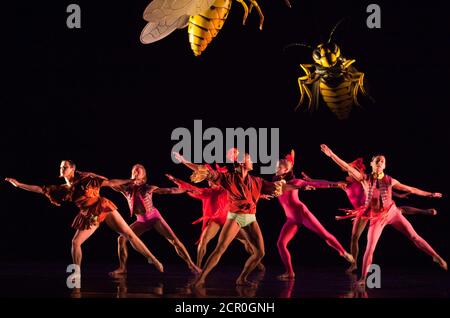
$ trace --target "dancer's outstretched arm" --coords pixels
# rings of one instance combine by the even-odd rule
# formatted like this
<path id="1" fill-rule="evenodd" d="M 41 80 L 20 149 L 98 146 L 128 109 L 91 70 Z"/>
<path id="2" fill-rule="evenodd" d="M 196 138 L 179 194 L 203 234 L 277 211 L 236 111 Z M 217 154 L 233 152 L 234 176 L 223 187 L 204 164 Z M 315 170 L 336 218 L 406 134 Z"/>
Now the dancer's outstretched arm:
<path id="1" fill-rule="evenodd" d="M 115 187 L 117 188 L 121 186 L 135 181 L 132 179 L 109 179 L 111 180 L 105 179 L 107 180 L 104 180 L 101 186 L 104 187 Z"/>
<path id="2" fill-rule="evenodd" d="M 404 193 L 400 193 L 395 191 L 392 191 L 392 193 L 393 197 L 402 198 L 408 198 L 408 197 L 410 193 L 408 192 Z"/>
<path id="3" fill-rule="evenodd" d="M 179 188 L 189 190 L 200 192 L 202 189 L 191 184 L 175 177 L 169 174 L 165 174 L 167 178 L 176 184 Z"/>
<path id="4" fill-rule="evenodd" d="M 360 182 L 364 179 L 364 174 L 361 173 L 356 169 L 351 166 L 346 162 L 337 156 L 327 145 L 323 144 L 322 143 L 321 148 L 322 152 L 326 154 L 328 156 L 338 165 L 344 170 L 350 174 L 353 178 Z"/>
<path id="5" fill-rule="evenodd" d="M 221 177 L 224 173 L 218 171 L 214 171 L 206 165 L 194 164 L 185 159 L 183 156 L 176 152 L 173 152 L 175 158 L 193 171 L 193 172 L 190 178 L 192 182 L 197 183 L 207 179 L 219 185 L 221 181 Z"/>
<path id="6" fill-rule="evenodd" d="M 41 186 L 31 185 L 25 184 L 20 182 L 13 178 L 5 178 L 5 182 L 6 181 L 10 183 L 14 186 L 28 191 L 37 193 L 42 194 L 43 194 L 43 190 Z"/>
<path id="7" fill-rule="evenodd" d="M 175 158 L 176 159 L 189 168 L 194 171 L 196 171 L 200 169 L 205 167 L 204 165 L 196 164 L 194 164 L 190 162 L 186 159 L 179 153 L 175 152 L 173 152 L 173 154 Z"/>
<path id="8" fill-rule="evenodd" d="M 318 179 L 313 179 L 311 178 L 303 172 L 302 171 L 302 175 L 303 179 L 297 179 L 303 181 L 305 184 L 305 186 L 311 186 L 315 188 L 339 188 L 345 190 L 348 184 L 344 181 L 333 181 Z"/>
<path id="9" fill-rule="evenodd" d="M 301 172 L 302 178 L 302 179 L 306 181 L 321 182 L 334 184 L 339 182 L 337 182 L 321 179 L 314 179 L 312 178 L 304 172 Z"/>
<path id="10" fill-rule="evenodd" d="M 175 187 L 167 188 L 160 188 L 156 186 L 152 186 L 151 189 L 152 192 L 158 194 L 179 194 L 187 192 L 187 190 L 182 188 Z"/>
<path id="11" fill-rule="evenodd" d="M 420 196 L 426 196 L 436 198 L 440 198 L 442 197 L 442 193 L 436 192 L 428 192 L 417 188 L 402 184 L 398 180 L 394 179 L 392 179 L 392 187 L 395 189 L 411 193 Z"/>
<path id="12" fill-rule="evenodd" d="M 190 196 L 194 198 L 201 199 L 204 197 L 204 191 L 205 189 L 197 187 L 191 184 L 180 179 L 176 178 L 169 174 L 166 174 L 166 177 L 177 185 L 180 189 L 184 189 L 186 193 Z"/>

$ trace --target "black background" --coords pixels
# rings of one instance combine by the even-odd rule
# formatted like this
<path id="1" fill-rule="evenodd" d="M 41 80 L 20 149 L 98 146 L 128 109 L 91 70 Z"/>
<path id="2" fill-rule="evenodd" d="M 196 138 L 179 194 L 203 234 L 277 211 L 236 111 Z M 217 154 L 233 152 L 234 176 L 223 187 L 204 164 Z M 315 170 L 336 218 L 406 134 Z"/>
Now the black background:
<path id="1" fill-rule="evenodd" d="M 195 58 L 190 50 L 186 30 L 179 30 L 152 46 L 139 43 L 139 35 L 145 24 L 141 15 L 148 1 L 129 1 L 118 3 L 106 1 L 79 1 L 82 15 L 82 29 L 67 29 L 66 22 L 68 0 L 56 3 L 24 2 L 2 11 L 7 23 L 3 40 L 1 151 L 0 177 L 12 177 L 29 184 L 57 183 L 59 160 L 68 158 L 76 162 L 80 170 L 91 171 L 113 178 L 127 178 L 132 164 L 139 162 L 147 166 L 149 182 L 161 186 L 172 186 L 163 175 L 168 172 L 185 179 L 189 176 L 188 170 L 171 162 L 170 152 L 175 142 L 170 140 L 171 131 L 177 127 L 193 128 L 194 119 L 202 119 L 204 130 L 208 127 L 280 127 L 281 156 L 293 147 L 297 153 L 295 172 L 305 171 L 314 177 L 338 180 L 345 176 L 319 149 L 319 143 L 326 143 L 347 161 L 362 155 L 367 162 L 373 154 L 382 153 L 387 156 L 387 173 L 406 184 L 444 193 L 443 199 L 417 198 L 397 202 L 420 207 L 436 207 L 440 212 L 437 217 L 408 216 L 418 232 L 446 259 L 449 255 L 447 246 L 449 221 L 448 204 L 448 121 L 445 110 L 448 106 L 449 38 L 448 17 L 443 2 L 380 1 L 382 16 L 382 29 L 368 29 L 366 23 L 368 2 L 314 1 L 295 1 L 291 10 L 280 0 L 259 2 L 266 17 L 263 31 L 259 32 L 256 12 L 251 15 L 246 26 L 241 26 L 242 8 L 234 2 L 230 15 L 221 32 L 200 57 Z M 298 42 L 316 45 L 325 40 L 336 21 L 346 16 L 351 17 L 337 30 L 336 39 L 344 56 L 356 59 L 355 66 L 366 74 L 376 105 L 365 104 L 365 111 L 356 113 L 348 121 L 338 122 L 324 110 L 312 116 L 293 111 L 299 96 L 297 77 L 301 74 L 298 63 L 311 63 L 311 51 L 305 48 L 295 48 L 286 53 L 281 50 L 287 43 Z M 73 206 L 53 207 L 45 198 L 18 190 L 3 181 L 0 185 L 1 211 L 0 260 L 9 262 L 58 261 L 70 263 L 71 222 L 77 210 Z M 155 204 L 194 257 L 200 227 L 189 224 L 201 214 L 200 202 L 184 196 L 154 196 Z M 301 197 L 326 228 L 346 247 L 350 245 L 351 222 L 333 220 L 338 208 L 349 207 L 345 194 L 338 190 L 317 190 L 309 193 L 301 193 Z M 412 243 L 388 227 L 378 246 L 374 262 L 385 265 L 422 266 L 424 271 L 438 271 L 427 256 L 416 249 Z M 336 253 L 314 234 L 303 228 L 290 244 L 295 265 L 328 266 L 345 266 Z M 259 204 L 258 217 L 266 243 L 266 263 L 282 266 L 275 246 L 285 216 L 277 200 Z M 103 261 L 112 268 L 116 262 L 116 235 L 104 225 L 84 246 L 84 263 Z M 168 243 L 154 233 L 144 235 L 144 241 L 164 263 L 182 263 Z M 244 263 L 244 253 L 235 242 L 222 260 L 226 263 Z M 124 199 L 118 194 L 106 189 L 101 192 L 116 203 L 127 221 L 132 222 Z M 137 253 L 130 252 L 131 262 L 143 261 Z"/>

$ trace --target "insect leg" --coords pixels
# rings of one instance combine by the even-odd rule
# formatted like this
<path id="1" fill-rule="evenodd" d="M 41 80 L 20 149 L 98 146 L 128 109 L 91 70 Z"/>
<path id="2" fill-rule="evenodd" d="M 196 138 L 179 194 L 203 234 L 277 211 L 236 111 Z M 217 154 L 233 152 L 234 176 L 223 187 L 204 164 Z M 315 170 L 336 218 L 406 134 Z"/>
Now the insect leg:
<path id="1" fill-rule="evenodd" d="M 255 7 L 259 15 L 260 19 L 260 25 L 259 27 L 261 31 L 262 29 L 264 20 L 264 16 L 260 7 L 256 0 L 250 0 L 251 5 L 250 6 L 249 12 L 251 13 L 251 12 L 254 6 Z"/>
<path id="2" fill-rule="evenodd" d="M 238 2 L 243 6 L 244 10 L 243 25 L 245 25 L 249 12 L 249 10 L 247 4 L 243 1 L 245 0 L 235 0 Z"/>
<path id="3" fill-rule="evenodd" d="M 308 68 L 314 66 L 311 64 L 300 64 L 300 66 L 306 74 L 303 76 L 298 78 L 298 83 L 301 95 L 300 100 L 298 104 L 295 109 L 296 110 L 300 107 L 304 100 L 305 94 L 306 94 L 309 99 L 308 104 L 308 109 L 311 109 L 312 103 L 312 94 L 310 90 L 307 86 L 308 85 L 314 82 L 314 81 L 311 75 L 310 69 Z"/>

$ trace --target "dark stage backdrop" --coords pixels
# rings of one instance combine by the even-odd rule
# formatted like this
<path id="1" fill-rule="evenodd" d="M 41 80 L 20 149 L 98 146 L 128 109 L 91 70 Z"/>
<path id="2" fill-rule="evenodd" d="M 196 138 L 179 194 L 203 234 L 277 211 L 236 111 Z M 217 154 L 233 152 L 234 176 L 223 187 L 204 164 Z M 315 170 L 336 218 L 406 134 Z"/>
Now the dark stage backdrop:
<path id="1" fill-rule="evenodd" d="M 236 2 L 222 30 L 201 57 L 195 58 L 189 49 L 187 30 L 179 30 L 152 46 L 139 43 L 139 35 L 145 24 L 141 15 L 148 1 L 78 1 L 82 12 L 81 29 L 67 29 L 66 22 L 68 0 L 51 3 L 26 1 L 3 10 L 7 23 L 2 43 L 2 111 L 0 131 L 1 158 L 0 175 L 33 184 L 58 183 L 59 160 L 69 158 L 76 162 L 80 170 L 91 171 L 113 178 L 129 178 L 131 166 L 138 161 L 148 168 L 149 182 L 161 186 L 171 186 L 164 173 L 188 179 L 188 170 L 171 162 L 170 152 L 175 142 L 170 139 L 172 130 L 178 127 L 193 129 L 194 119 L 203 119 L 203 127 L 279 128 L 281 155 L 293 148 L 297 151 L 296 174 L 304 171 L 314 177 L 338 180 L 345 176 L 320 150 L 319 144 L 326 143 L 347 161 L 362 155 L 367 162 L 373 154 L 381 153 L 387 156 L 387 173 L 406 184 L 444 193 L 443 199 L 413 198 L 398 203 L 421 207 L 435 207 L 440 211 L 438 217 L 408 216 L 416 229 L 448 260 L 448 228 L 450 220 L 448 206 L 449 154 L 448 105 L 449 41 L 448 15 L 442 2 L 380 1 L 382 29 L 368 29 L 366 25 L 366 7 L 371 2 L 317 1 L 294 1 L 292 9 L 288 9 L 282 0 L 260 0 L 266 19 L 263 32 L 258 31 L 258 16 L 253 12 L 245 27 L 241 25 L 242 9 Z M 301 73 L 298 63 L 311 63 L 311 51 L 306 48 L 295 48 L 283 54 L 283 47 L 293 41 L 315 45 L 325 40 L 336 22 L 347 15 L 349 19 L 336 31 L 336 40 L 345 56 L 356 59 L 356 67 L 365 73 L 376 105 L 364 104 L 365 111 L 356 113 L 347 121 L 339 122 L 323 110 L 313 116 L 293 110 L 299 99 L 297 78 Z M 71 221 L 77 211 L 73 206 L 53 207 L 44 197 L 15 189 L 5 182 L 0 182 L 1 209 L 0 262 L 54 261 L 70 263 Z M 201 227 L 189 224 L 201 214 L 200 202 L 183 195 L 173 196 L 154 195 L 155 204 L 193 255 Z M 350 221 L 335 222 L 334 218 L 339 208 L 350 207 L 345 195 L 341 190 L 316 190 L 300 196 L 327 229 L 348 248 L 351 229 Z M 377 249 L 376 262 L 383 264 L 421 265 L 424 271 L 440 270 L 406 238 L 387 227 Z M 295 263 L 307 266 L 346 266 L 336 253 L 314 234 L 303 228 L 291 244 Z M 277 200 L 259 203 L 258 217 L 265 239 L 267 251 L 266 262 L 281 266 L 276 247 L 276 241 L 285 218 Z M 85 263 L 103 261 L 112 265 L 116 260 L 116 234 L 103 226 L 85 245 Z M 164 263 L 181 262 L 167 243 L 155 233 L 144 235 L 144 240 Z M 128 222 L 132 222 L 124 198 L 106 188 L 102 193 L 115 202 Z M 235 242 L 222 261 L 244 263 L 244 251 Z M 143 261 L 138 254 L 131 252 L 131 259 L 136 262 Z"/>

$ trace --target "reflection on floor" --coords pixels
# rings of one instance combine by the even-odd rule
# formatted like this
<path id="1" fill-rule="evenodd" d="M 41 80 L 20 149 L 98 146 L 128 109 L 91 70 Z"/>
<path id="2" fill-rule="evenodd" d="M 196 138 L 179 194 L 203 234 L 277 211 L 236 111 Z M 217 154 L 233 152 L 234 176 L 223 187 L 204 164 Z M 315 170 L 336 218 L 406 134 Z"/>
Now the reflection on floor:
<path id="1" fill-rule="evenodd" d="M 205 288 L 193 289 L 189 284 L 196 278 L 180 265 L 167 265 L 165 274 L 158 274 L 153 267 L 142 265 L 130 265 L 127 275 L 111 278 L 107 273 L 113 268 L 109 265 L 85 263 L 80 290 L 69 289 L 65 283 L 70 273 L 66 273 L 66 265 L 41 263 L 42 264 L 0 264 L 0 297 L 23 298 L 67 298 L 71 297 L 82 298 L 188 298 L 197 297 L 220 298 L 252 297 L 265 298 L 446 298 L 450 297 L 450 279 L 448 273 L 430 268 L 383 268 L 380 289 L 372 289 L 357 287 L 355 283 L 356 275 L 346 275 L 343 268 L 298 268 L 296 280 L 286 282 L 277 280 L 276 276 L 280 273 L 280 268 L 269 268 L 264 272 L 254 272 L 250 279 L 259 283 L 256 288 L 236 286 L 235 281 L 241 269 L 237 266 L 220 265 L 210 274 Z"/>

